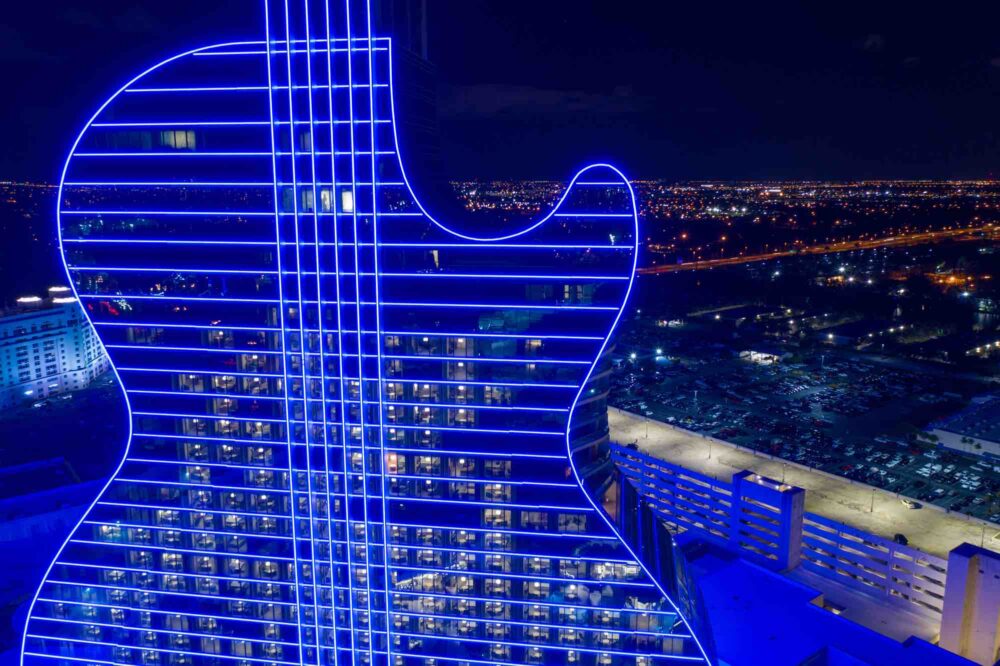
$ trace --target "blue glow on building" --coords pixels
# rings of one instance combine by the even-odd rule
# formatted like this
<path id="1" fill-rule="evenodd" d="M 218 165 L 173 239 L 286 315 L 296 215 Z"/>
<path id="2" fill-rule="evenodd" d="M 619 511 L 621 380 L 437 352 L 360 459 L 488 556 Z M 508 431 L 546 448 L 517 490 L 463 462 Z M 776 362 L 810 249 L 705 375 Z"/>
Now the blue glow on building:
<path id="1" fill-rule="evenodd" d="M 131 416 L 129 448 L 119 468 L 61 550 L 32 604 L 24 641 L 22 664 L 522 664 L 641 665 L 711 662 L 686 620 L 696 606 L 683 583 L 653 578 L 605 512 L 607 345 L 632 288 L 638 241 L 635 194 L 619 170 L 601 163 L 579 171 L 552 212 L 519 232 L 484 236 L 459 231 L 434 219 L 412 192 L 397 150 L 390 39 L 374 36 L 369 2 L 267 2 L 266 40 L 205 47 L 171 58 L 129 82 L 94 115 L 72 149 L 60 183 L 60 243 L 68 275 L 124 386 Z"/>

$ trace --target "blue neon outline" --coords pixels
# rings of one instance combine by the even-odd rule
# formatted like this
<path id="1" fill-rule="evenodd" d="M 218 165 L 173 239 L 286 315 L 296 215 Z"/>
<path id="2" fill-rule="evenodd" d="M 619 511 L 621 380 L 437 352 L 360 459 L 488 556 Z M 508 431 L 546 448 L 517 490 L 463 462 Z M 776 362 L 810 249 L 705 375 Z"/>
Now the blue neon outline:
<path id="1" fill-rule="evenodd" d="M 334 247 L 333 251 L 337 333 L 336 346 L 338 376 L 336 386 L 339 419 L 340 423 L 338 443 L 341 449 L 341 481 L 343 497 L 345 551 L 347 570 L 347 613 L 349 624 L 349 647 L 352 662 L 356 650 L 355 643 L 356 636 L 354 586 L 353 576 L 354 568 L 351 539 L 350 518 L 350 490 L 347 419 L 345 407 L 345 382 L 343 355 L 343 334 L 341 295 L 340 241 L 339 226 L 336 222 L 332 225 Z M 329 489 L 332 482 L 328 477 L 327 486 L 329 532 L 331 539 L 330 551 L 331 569 L 331 601 L 333 622 L 336 626 L 337 605 L 336 572 L 333 562 L 334 550 L 332 539 L 334 530 L 333 519 L 333 504 L 330 500 Z M 333 50 L 334 38 L 332 30 L 330 3 L 324 2 L 324 24 L 326 35 L 326 56 L 327 82 L 333 84 Z M 337 206 L 337 161 L 331 153 L 330 166 L 331 210 L 335 211 Z M 327 106 L 329 117 L 329 138 L 332 152 L 336 145 L 334 127 L 337 123 L 334 112 L 333 93 L 327 92 Z M 322 266 L 317 258 L 316 273 L 318 285 L 322 282 Z M 334 666 L 339 666 L 340 655 L 339 646 L 334 655 Z M 323 388 L 325 418 L 327 406 L 326 400 L 327 386 L 324 381 Z M 320 350 L 322 354 L 325 336 L 320 334 Z M 319 210 L 319 200 L 314 196 L 314 210 Z M 324 431 L 324 437 L 328 447 L 330 432 Z M 322 332 L 322 312 L 320 307 L 319 325 Z M 317 299 L 322 300 L 322 292 L 318 286 Z M 353 118 L 349 118 L 348 123 L 353 131 Z M 320 238 L 317 232 L 316 239 L 318 245 Z M 325 364 L 321 359 L 321 366 L 325 369 Z M 359 387 L 363 391 L 363 381 Z M 294 117 L 289 120 L 294 123 Z"/>
<path id="2" fill-rule="evenodd" d="M 73 536 L 81 526 L 85 518 L 98 503 L 126 462 L 131 445 L 133 431 L 131 413 L 131 407 L 125 385 L 110 355 L 108 355 L 109 365 L 117 380 L 125 403 L 127 416 L 127 433 L 122 458 L 98 494 L 83 513 L 52 558 L 42 577 L 29 605 L 22 634 L 19 664 L 23 666 L 28 636 L 28 628 L 32 620 L 36 603 L 43 587 L 49 580 L 49 576 Z M 64 185 L 69 166 L 77 147 L 99 115 L 127 88 L 150 73 L 167 64 L 208 48 L 246 45 L 250 42 L 229 42 L 213 46 L 196 48 L 170 57 L 148 68 L 122 86 L 99 107 L 76 137 L 64 162 L 56 201 L 57 233 L 58 254 L 70 287 L 75 295 L 77 290 L 66 262 L 62 235 L 61 212 Z M 102 352 L 106 353 L 103 343 L 85 309 L 80 307 L 101 347 Z"/>
<path id="3" fill-rule="evenodd" d="M 71 159 L 75 156 L 73 152 L 85 133 L 93 123 L 94 119 L 127 87 L 139 79 L 145 76 L 152 71 L 170 62 L 189 55 L 194 55 L 206 49 L 233 46 L 239 46 L 249 44 L 255 44 L 255 42 L 232 42 L 234 43 L 216 45 L 209 47 L 204 47 L 183 53 L 172 57 L 147 70 L 133 79 L 121 89 L 111 98 L 106 101 L 94 115 L 80 134 L 73 146 L 73 150 L 67 159 L 63 169 L 63 176 L 60 183 L 60 201 L 61 197 L 62 189 L 65 185 L 65 176 Z M 507 236 L 495 238 L 479 238 L 468 236 L 464 236 L 449 229 L 435 220 L 421 207 L 422 212 L 433 222 L 443 229 L 449 231 L 454 235 L 473 240 L 487 242 L 498 240 L 502 240 L 523 234 L 537 227 L 550 217 L 554 216 L 555 212 L 568 195 L 569 192 L 582 174 L 591 168 L 604 167 L 612 169 L 624 179 L 620 171 L 609 165 L 605 164 L 597 164 L 589 166 L 577 173 L 570 185 L 566 190 L 559 202 L 550 214 L 526 228 L 514 234 Z M 127 440 L 125 453 L 116 470 L 112 476 L 102 489 L 101 492 L 84 514 L 84 518 L 98 502 L 108 489 L 109 484 L 113 481 L 120 470 L 122 465 L 128 460 L 128 452 L 132 437 L 131 408 L 128 402 L 128 396 L 121 381 L 121 377 L 118 374 L 118 369 L 112 362 L 111 366 L 116 375 L 119 380 L 119 384 L 123 387 L 123 392 L 129 411 L 129 436 Z M 600 352 L 587 374 L 587 380 L 579 387 L 576 399 L 575 399 L 571 408 L 571 413 L 575 409 L 582 394 L 583 389 L 604 352 L 608 342 L 608 337 L 605 338 L 600 348 Z M 653 581 L 660 590 L 664 599 L 668 600 L 675 609 L 677 616 L 683 620 L 690 631 L 690 626 L 677 609 L 669 595 L 660 588 L 659 584 L 653 576 L 648 571 L 639 559 L 636 557 L 635 562 L 641 568 L 646 571 L 647 576 Z M 626 302 L 634 282 L 634 270 L 637 257 L 637 253 L 633 255 L 633 272 L 623 302 L 622 308 L 618 313 L 612 325 L 608 335 L 609 336 L 616 326 L 624 310 L 624 302 Z M 582 483 L 573 462 L 572 453 L 569 449 L 569 429 L 567 428 L 566 439 L 567 437 L 567 448 L 569 452 L 571 467 L 578 484 L 592 506 L 597 508 L 590 496 L 583 487 Z M 47 581 L 52 568 L 59 560 L 62 552 L 71 539 L 67 538 L 50 564 L 42 581 L 42 586 Z M 614 534 L 618 535 L 620 542 L 634 555 L 631 549 L 618 532 L 614 526 L 602 512 L 598 510 L 604 520 L 612 530 Z M 41 584 L 33 597 L 28 613 L 28 623 L 33 617 L 35 602 L 38 600 L 41 589 Z M 62 250 L 63 248 L 63 241 L 60 224 L 59 231 L 60 252 L 64 267 L 68 274 L 69 269 L 66 265 Z M 625 180 L 624 185 L 628 186 L 632 198 L 633 208 L 633 212 L 631 216 L 635 219 L 636 215 L 635 198 L 630 184 Z M 22 654 L 21 658 L 23 663 L 25 644 L 28 635 L 26 622 L 24 634 L 22 638 Z M 76 533 L 83 523 L 82 517 L 74 527 L 70 536 Z M 693 632 L 690 634 L 704 655 L 704 650 L 696 636 Z M 392 88 L 391 81 L 392 61 L 390 58 L 390 92 Z M 392 101 L 393 109 L 393 122 L 395 119 L 394 100 Z M 363 49 L 349 49 L 353 52 L 359 52 Z M 684 660 L 689 660 L 694 659 L 689 657 L 679 657 Z M 396 135 L 395 122 L 393 127 L 394 139 Z M 369 44 L 368 54 L 371 58 L 371 49 Z M 386 612 L 388 621 L 389 610 L 387 607 Z M 636 233 L 636 243 L 638 243 L 638 236 Z M 203 54 L 206 55 L 222 55 L 220 54 Z M 368 36 L 369 42 L 372 38 L 371 35 Z M 295 53 L 296 49 L 288 49 Z M 40 621 L 47 618 L 39 617 Z M 666 655 L 655 655 L 657 656 L 666 657 Z M 64 211 L 57 211 L 58 215 Z M 708 662 L 707 655 L 704 660 Z M 487 531 L 499 531 L 497 530 L 484 530 Z M 410 184 L 406 182 L 408 189 Z M 608 650 L 600 650 L 605 653 Z M 415 195 L 413 200 L 417 201 Z M 399 165 L 402 167 L 401 160 Z M 356 235 L 354 240 L 357 241 Z M 676 659 L 677 657 L 669 657 Z"/>
<path id="4" fill-rule="evenodd" d="M 368 500 L 368 453 L 366 444 L 365 419 L 365 411 L 362 406 L 359 413 L 361 460 L 362 502 L 364 525 L 364 541 L 366 578 L 364 587 L 367 610 L 367 649 L 369 656 L 369 662 L 373 662 L 373 633 L 374 623 L 371 600 L 372 596 L 371 553 L 369 539 Z M 358 177 L 357 160 L 355 153 L 355 128 L 352 123 L 349 134 L 350 156 L 350 166 L 352 237 L 354 265 L 355 269 L 353 273 L 356 297 L 360 300 L 361 290 L 358 269 L 361 265 L 359 258 L 359 236 L 356 181 Z M 354 120 L 353 54 L 356 50 L 349 44 L 353 39 L 351 29 L 351 0 L 345 0 L 345 10 L 346 34 L 349 41 L 347 61 L 347 71 L 349 92 L 348 97 L 348 117 Z M 360 352 L 358 358 L 358 375 L 359 397 L 363 404 L 365 392 L 363 362 Z M 364 349 L 360 306 L 355 306 L 357 328 L 356 336 L 359 351 Z M 337 197 L 333 196 L 331 209 L 335 212 L 339 211 Z M 348 549 L 351 541 L 351 529 L 348 521 L 347 529 Z M 343 445 L 346 452 L 350 442 L 344 440 Z M 340 418 L 346 424 L 348 419 L 346 413 Z M 353 578 L 355 570 L 351 569 L 348 574 Z M 345 493 L 349 486 L 349 482 L 345 486 Z M 331 145 L 331 153 L 335 151 Z M 307 50 L 312 48 L 307 44 Z"/>
<path id="5" fill-rule="evenodd" d="M 288 449 L 288 464 L 290 495 L 289 507 L 291 526 L 295 598 L 298 607 L 295 612 L 299 660 L 301 666 L 304 662 L 304 649 L 302 643 L 302 633 L 300 595 L 300 569 L 297 556 L 298 548 L 298 540 L 296 534 L 296 504 L 294 492 L 296 477 L 293 468 L 293 452 L 291 444 L 292 430 L 290 422 L 290 405 L 288 401 L 288 394 L 290 385 L 287 366 L 286 339 L 288 332 L 285 323 L 285 301 L 283 293 L 283 285 L 280 248 L 281 232 L 279 209 L 277 150 L 275 127 L 274 95 L 269 90 L 273 84 L 270 27 L 270 15 L 268 11 L 268 0 L 263 1 L 267 79 L 269 92 L 267 96 L 270 122 L 271 160 L 274 184 L 273 189 L 275 232 L 275 239 L 278 249 L 275 253 L 278 273 L 280 331 L 279 336 L 282 354 L 282 394 L 285 398 L 285 436 Z"/>
<path id="6" fill-rule="evenodd" d="M 387 547 L 388 537 L 388 509 L 385 490 L 386 476 L 385 470 L 386 462 L 384 428 L 380 427 L 377 434 L 379 446 L 378 481 L 381 499 L 382 536 L 381 540 L 383 577 L 384 615 L 386 638 L 387 663 L 392 664 L 392 623 L 391 619 L 392 607 L 390 600 L 391 571 Z M 386 411 L 383 402 L 383 375 L 381 314 L 383 305 L 380 295 L 379 242 L 378 221 L 380 217 L 376 187 L 371 187 L 373 240 L 376 245 L 373 249 L 374 264 L 375 312 L 376 325 L 377 379 L 376 390 L 379 407 L 379 426 L 383 425 Z M 367 45 L 369 118 L 375 121 L 375 92 L 378 87 L 375 80 L 374 49 L 372 26 L 371 0 L 366 0 L 366 29 Z M 383 153 L 378 150 L 374 123 L 369 123 L 372 158 L 371 163 L 372 183 L 377 183 L 377 161 L 374 156 Z"/>
<path id="7" fill-rule="evenodd" d="M 302 265 L 299 226 L 300 219 L 299 196 L 299 179 L 297 175 L 295 125 L 289 124 L 288 129 L 290 151 L 286 154 L 272 146 L 272 153 L 277 156 L 287 155 L 291 157 L 290 161 L 292 181 L 295 185 L 292 193 L 295 252 L 297 316 L 299 333 L 299 350 L 302 387 L 306 471 L 306 489 L 309 525 L 310 581 L 313 603 L 313 619 L 317 666 L 320 658 L 319 643 L 317 572 L 315 553 L 315 521 L 313 512 L 312 469 L 312 457 L 310 449 L 309 404 L 309 380 L 305 352 L 307 345 L 305 329 L 306 310 L 304 306 L 301 269 Z M 269 95 L 273 96 L 273 91 L 287 88 L 289 120 L 295 119 L 292 69 L 293 49 L 288 49 L 285 58 L 288 80 L 288 86 L 274 86 L 273 82 L 269 81 Z M 290 471 L 291 511 L 294 522 L 297 509 L 295 498 L 295 489 L 298 470 Z M 286 43 L 291 43 L 291 24 L 288 0 L 284 0 L 284 23 Z M 289 450 L 289 469 L 293 470 L 293 432 L 289 430 L 286 434 Z M 303 637 L 300 633 L 300 659 L 304 665 L 306 648 Z M 277 241 L 279 255 L 281 242 L 280 235 Z M 306 53 L 307 62 L 311 61 L 311 53 Z M 291 384 L 286 384 L 284 388 L 287 394 Z M 302 614 L 301 602 L 297 613 Z M 318 203 L 314 198 L 313 211 Z M 282 211 L 278 208 L 279 220 Z M 275 182 L 279 178 L 276 171 Z M 298 549 L 298 541 L 293 544 Z M 318 253 L 318 237 L 316 243 Z"/>

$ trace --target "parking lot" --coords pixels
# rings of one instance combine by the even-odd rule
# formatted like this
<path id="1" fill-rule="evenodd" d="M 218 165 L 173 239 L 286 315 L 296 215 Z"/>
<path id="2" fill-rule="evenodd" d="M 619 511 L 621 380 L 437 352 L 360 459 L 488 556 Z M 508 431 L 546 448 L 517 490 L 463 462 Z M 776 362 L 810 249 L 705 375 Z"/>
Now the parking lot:
<path id="1" fill-rule="evenodd" d="M 960 408 L 970 395 L 959 380 L 940 375 L 916 373 L 904 367 L 834 350 L 765 365 L 742 360 L 729 348 L 701 343 L 672 331 L 672 342 L 651 342 L 635 334 L 625 339 L 613 382 L 611 404 L 628 411 L 886 490 L 994 522 L 1000 522 L 1000 463 L 943 449 L 924 438 L 922 428 L 932 420 Z M 632 358 L 628 350 L 663 344 L 649 353 Z"/>

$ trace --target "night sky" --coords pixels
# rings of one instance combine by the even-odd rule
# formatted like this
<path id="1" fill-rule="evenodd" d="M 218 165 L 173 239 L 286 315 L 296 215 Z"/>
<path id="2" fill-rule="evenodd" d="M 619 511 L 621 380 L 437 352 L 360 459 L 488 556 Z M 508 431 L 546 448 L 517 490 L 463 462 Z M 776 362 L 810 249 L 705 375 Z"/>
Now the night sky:
<path id="1" fill-rule="evenodd" d="M 611 159 L 633 176 L 679 179 L 984 177 L 1000 171 L 1000 3 L 899 3 L 803 2 L 798 5 L 740 2 L 502 0 L 430 0 L 430 55 L 440 75 L 440 112 L 445 169 L 450 177 L 564 178 L 584 162 Z M 57 181 L 64 154 L 84 119 L 129 76 L 173 52 L 208 43 L 261 37 L 261 3 L 256 0 L 46 0 L 7 3 L 0 29 L 0 61 L 7 93 L 0 108 L 4 130 L 0 178 Z"/>

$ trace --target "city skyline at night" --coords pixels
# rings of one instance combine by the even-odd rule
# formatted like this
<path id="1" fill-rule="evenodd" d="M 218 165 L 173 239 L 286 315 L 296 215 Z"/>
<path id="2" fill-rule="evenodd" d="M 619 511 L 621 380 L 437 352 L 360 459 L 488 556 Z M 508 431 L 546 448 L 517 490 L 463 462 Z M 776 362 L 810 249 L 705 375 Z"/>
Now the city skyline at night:
<path id="1" fill-rule="evenodd" d="M 450 0 L 276 0 L 82 5 L 58 0 L 46 7 L 18 4 L 0 27 L 0 54 L 15 100 L 0 111 L 8 132 L 0 171 L 0 664 L 190 666 L 674 666 L 1000 665 L 1000 189 L 996 165 L 1000 50 L 993 6 L 923 12 L 911 6 L 686 5 Z"/>

